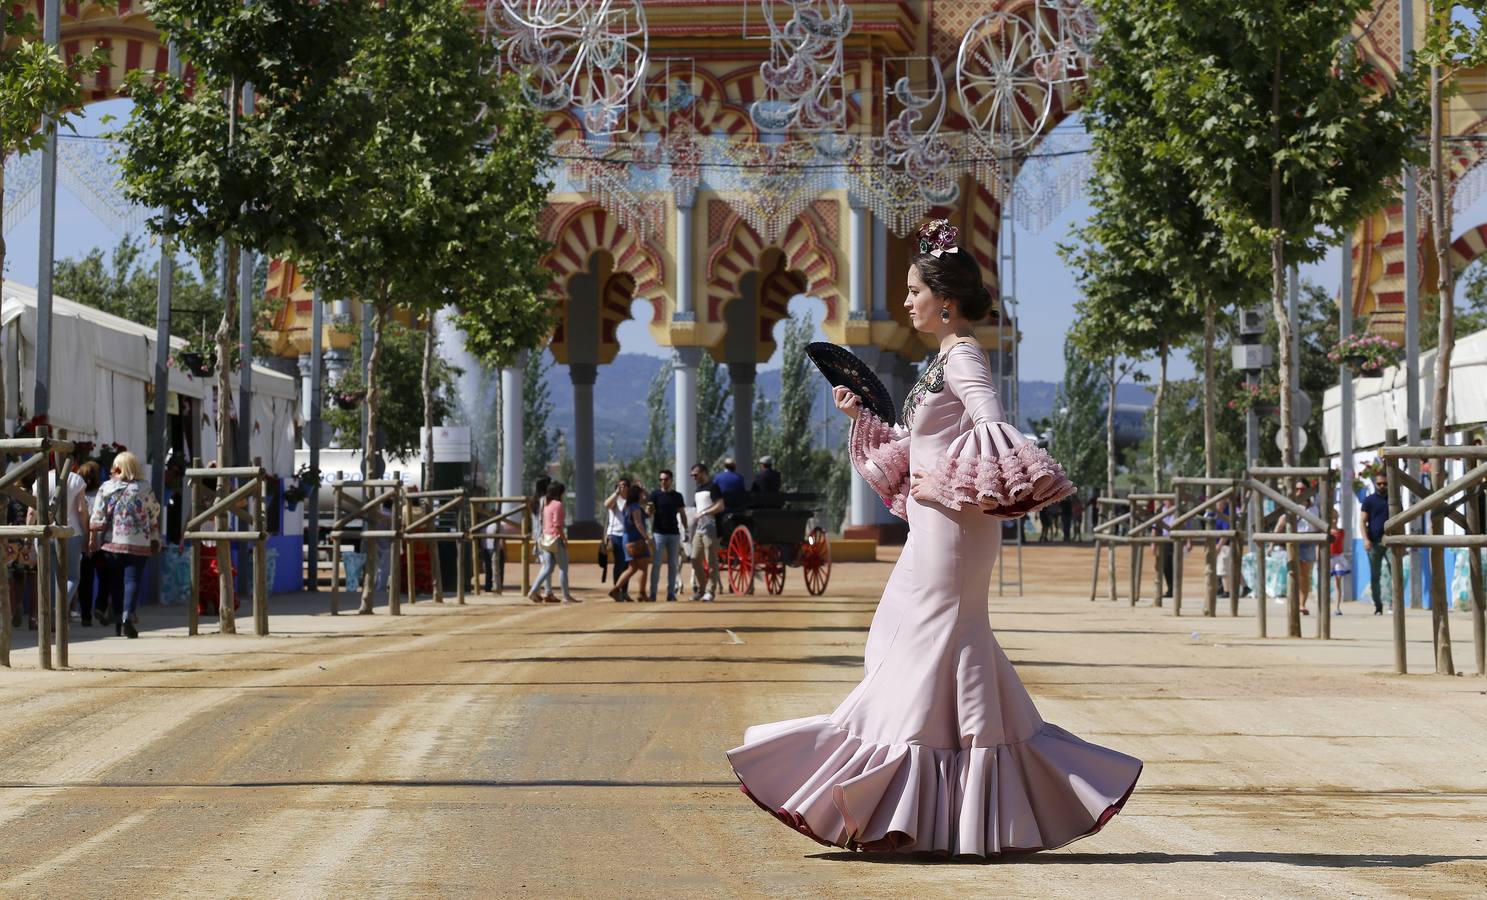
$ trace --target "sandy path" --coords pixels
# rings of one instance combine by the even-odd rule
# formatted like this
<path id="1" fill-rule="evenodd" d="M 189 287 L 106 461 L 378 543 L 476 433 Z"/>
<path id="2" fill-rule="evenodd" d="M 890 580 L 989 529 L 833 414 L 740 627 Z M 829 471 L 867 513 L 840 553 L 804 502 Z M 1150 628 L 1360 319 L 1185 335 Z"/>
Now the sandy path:
<path id="1" fill-rule="evenodd" d="M 184 637 L 168 611 L 151 611 L 152 630 L 138 641 L 88 639 L 73 646 L 74 672 L 36 672 L 33 650 L 17 649 L 15 671 L 1 671 L 0 896 L 760 896 L 784 893 L 850 897 L 1030 895 L 1081 897 L 1481 896 L 1487 883 L 1487 683 L 1478 678 L 1391 677 L 1386 621 L 1349 606 L 1330 643 L 1254 639 L 1252 619 L 1200 618 L 1088 599 L 1089 550 L 1030 547 L 1026 597 L 991 597 L 992 623 L 1049 721 L 1145 759 L 1146 774 L 1126 809 L 1103 833 L 1057 852 L 985 864 L 869 859 L 823 849 L 765 816 L 738 792 L 723 755 L 748 724 L 829 711 L 859 678 L 863 638 L 888 565 L 838 566 L 828 598 L 806 598 L 796 578 L 782 597 L 693 604 L 536 606 L 490 596 L 463 608 L 418 603 L 401 618 L 311 615 L 323 601 L 276 600 L 275 637 Z M 1457 620 L 1458 663 L 1471 661 L 1465 617 Z M 1423 670 L 1430 646 L 1419 640 L 1410 655 Z M 1412 636 L 1426 638 L 1424 615 L 1415 617 Z"/>

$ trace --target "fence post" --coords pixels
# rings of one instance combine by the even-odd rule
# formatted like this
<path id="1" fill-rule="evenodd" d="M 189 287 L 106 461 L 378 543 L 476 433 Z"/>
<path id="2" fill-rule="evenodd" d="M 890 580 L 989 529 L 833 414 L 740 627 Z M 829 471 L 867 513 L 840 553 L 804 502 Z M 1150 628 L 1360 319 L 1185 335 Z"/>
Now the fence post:
<path id="1" fill-rule="evenodd" d="M 405 579 L 407 599 L 410 605 L 416 605 L 418 592 L 415 576 L 414 559 L 415 555 L 415 543 L 405 541 L 403 550 L 404 554 Z M 405 534 L 409 523 L 414 520 L 413 501 L 405 496 L 403 502 L 402 511 Z"/>
<path id="2" fill-rule="evenodd" d="M 1253 546 L 1256 557 L 1257 581 L 1254 591 L 1257 604 L 1256 614 L 1259 638 L 1268 637 L 1266 566 L 1267 549 L 1262 542 L 1256 541 Z M 1256 517 L 1249 525 L 1251 534 L 1264 527 L 1263 500 L 1259 491 L 1253 490 L 1251 499 Z M 1259 468 L 1262 460 L 1252 459 L 1250 465 L 1251 469 Z M 1253 474 L 1247 473 L 1246 480 L 1252 482 L 1257 481 Z"/>
<path id="3" fill-rule="evenodd" d="M 254 635 L 265 636 L 269 635 L 268 618 L 267 549 L 266 476 L 262 469 L 261 457 L 255 457 L 252 464 L 260 471 L 254 476 L 258 483 L 258 490 L 255 497 L 253 518 L 254 528 L 257 533 L 254 545 L 253 597 Z"/>
<path id="4" fill-rule="evenodd" d="M 1241 526 L 1243 505 L 1243 495 L 1240 479 L 1233 482 L 1233 492 L 1230 504 L 1230 513 L 1231 535 L 1228 539 L 1230 543 L 1229 570 L 1227 578 L 1231 613 L 1231 617 L 1238 617 L 1239 600 L 1243 590 L 1242 565 L 1242 557 L 1246 544 L 1240 540 L 1242 532 Z"/>
<path id="5" fill-rule="evenodd" d="M 57 563 L 54 572 L 54 614 L 57 666 L 61 668 L 69 668 L 69 656 L 70 596 L 67 577 L 69 572 L 67 539 L 57 540 L 48 534 L 38 542 L 38 546 L 46 548 L 47 552 L 56 551 Z M 51 468 L 53 456 L 49 448 L 45 448 L 47 464 L 44 476 L 55 473 L 58 496 L 52 501 L 61 511 L 61 525 L 70 522 L 70 515 L 67 509 L 67 482 L 71 470 L 70 461 L 55 469 Z"/>
<path id="6" fill-rule="evenodd" d="M 199 633 L 200 582 L 202 567 L 201 541 L 193 539 L 189 550 L 188 565 L 190 584 L 189 588 L 187 617 L 188 635 L 195 636 Z M 202 510 L 200 492 L 192 479 L 182 477 L 182 489 L 188 492 L 186 522 L 191 521 Z M 202 468 L 202 462 L 199 457 L 194 457 L 192 463 L 192 468 Z"/>
<path id="7" fill-rule="evenodd" d="M 36 606 L 38 617 L 38 637 L 37 642 L 40 668 L 47 670 L 53 669 L 53 662 L 51 642 L 52 624 L 52 555 L 47 537 L 36 540 Z M 44 530 L 50 521 L 50 486 L 47 479 L 48 465 L 43 465 L 36 468 L 34 494 L 37 501 L 36 515 L 38 522 Z M 49 436 L 49 428 L 40 425 L 36 430 L 37 436 L 44 439 Z"/>
<path id="8" fill-rule="evenodd" d="M 332 527 L 330 538 L 332 544 L 331 553 L 331 561 L 332 565 L 329 607 L 330 615 L 335 616 L 339 614 L 339 601 L 341 561 L 341 540 L 337 528 Z M 333 525 L 340 522 L 342 489 L 341 485 L 338 481 L 333 487 Z"/>
<path id="9" fill-rule="evenodd" d="M 391 558 L 389 562 L 389 581 L 388 586 L 389 616 L 401 616 L 400 580 L 402 580 L 400 569 L 401 555 L 405 549 L 402 545 L 402 530 L 399 525 L 402 503 L 400 487 L 390 506 L 389 527 L 393 534 L 389 542 Z M 408 587 L 411 596 L 413 588 L 410 582 Z"/>
<path id="10" fill-rule="evenodd" d="M 457 597 L 457 605 L 466 605 L 466 584 L 467 566 L 466 553 L 469 548 L 469 542 L 462 538 L 453 542 L 456 553 Z M 468 495 L 459 499 L 456 508 L 456 517 L 455 528 L 462 535 L 467 533 L 465 512 L 468 506 Z"/>
<path id="11" fill-rule="evenodd" d="M 1392 609 L 1395 668 L 1396 674 L 1407 674 L 1405 629 L 1403 549 L 1396 546 L 1388 547 L 1390 534 L 1386 533 L 1383 538 L 1390 557 L 1392 578 L 1391 603 Z M 1389 517 L 1394 517 L 1402 511 L 1398 460 L 1386 460 L 1385 465 L 1389 495 L 1388 499 Z M 1398 434 L 1396 429 L 1387 429 L 1385 439 L 1385 447 L 1398 446 Z"/>
<path id="12" fill-rule="evenodd" d="M 1095 602 L 1097 593 L 1099 580 L 1102 544 L 1097 535 L 1094 541 L 1094 551 L 1095 551 L 1092 575 L 1090 595 L 1090 602 Z"/>
<path id="13" fill-rule="evenodd" d="M 1330 640 L 1331 636 L 1330 624 L 1332 616 L 1330 541 L 1330 529 L 1327 544 L 1318 544 L 1317 560 L 1314 566 L 1318 580 L 1318 595 L 1319 603 L 1316 635 L 1318 639 Z M 1318 512 L 1325 521 L 1331 522 L 1333 487 L 1333 477 L 1329 474 L 1319 480 L 1317 490 L 1319 494 L 1317 505 Z"/>

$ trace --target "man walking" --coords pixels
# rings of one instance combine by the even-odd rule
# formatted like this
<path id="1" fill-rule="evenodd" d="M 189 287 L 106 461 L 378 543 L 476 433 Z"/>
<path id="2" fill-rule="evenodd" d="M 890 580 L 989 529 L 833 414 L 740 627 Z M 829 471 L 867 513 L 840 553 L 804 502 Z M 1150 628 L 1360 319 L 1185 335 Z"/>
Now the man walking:
<path id="1" fill-rule="evenodd" d="M 659 597 L 658 587 L 661 565 L 664 559 L 667 569 L 667 602 L 675 602 L 680 579 L 679 564 L 681 537 L 687 526 L 684 497 L 673 488 L 673 474 L 668 468 L 659 472 L 659 488 L 649 494 L 649 501 L 654 511 L 652 531 L 655 544 L 654 559 L 650 576 L 650 591 L 652 599 Z"/>
<path id="2" fill-rule="evenodd" d="M 1374 478 L 1375 490 L 1360 503 L 1365 533 L 1365 545 L 1369 559 L 1371 592 L 1376 616 L 1383 613 L 1380 579 L 1386 556 L 1383 540 L 1385 523 L 1389 515 L 1387 474 L 1380 472 Z"/>
<path id="3" fill-rule="evenodd" d="M 703 589 L 700 597 L 694 595 L 693 599 L 710 603 L 721 590 L 718 551 L 719 543 L 716 517 L 724 510 L 723 493 L 716 482 L 712 480 L 705 465 L 698 463 L 691 468 L 691 475 L 696 489 L 695 496 L 697 515 L 693 528 L 691 557 L 697 584 Z"/>

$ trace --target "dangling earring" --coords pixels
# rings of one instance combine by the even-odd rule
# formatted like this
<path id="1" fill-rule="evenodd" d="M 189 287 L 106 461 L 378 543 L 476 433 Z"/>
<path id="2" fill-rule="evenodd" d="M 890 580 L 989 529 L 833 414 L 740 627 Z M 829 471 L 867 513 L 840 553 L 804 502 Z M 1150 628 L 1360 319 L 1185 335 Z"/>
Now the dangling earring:
<path id="1" fill-rule="evenodd" d="M 941 308 L 940 317 L 942 323 L 948 324 L 950 321 L 950 315 L 948 311 L 948 306 Z"/>

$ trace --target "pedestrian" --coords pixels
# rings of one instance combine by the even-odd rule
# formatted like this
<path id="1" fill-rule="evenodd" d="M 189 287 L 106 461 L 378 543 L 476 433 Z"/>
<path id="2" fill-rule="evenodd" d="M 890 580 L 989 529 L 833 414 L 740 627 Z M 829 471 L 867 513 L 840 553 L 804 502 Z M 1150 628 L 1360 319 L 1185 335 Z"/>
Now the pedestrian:
<path id="1" fill-rule="evenodd" d="M 774 468 L 774 462 L 772 456 L 766 455 L 760 458 L 760 469 L 755 478 L 752 487 L 752 492 L 771 493 L 778 493 L 782 491 L 782 477 L 780 472 Z"/>
<path id="2" fill-rule="evenodd" d="M 1365 546 L 1367 552 L 1370 570 L 1370 585 L 1375 615 L 1382 615 L 1384 609 L 1381 594 L 1381 577 L 1386 555 L 1384 544 L 1384 526 L 1389 516 L 1388 487 L 1386 474 L 1380 470 L 1374 477 L 1374 492 L 1363 499 L 1360 506 L 1364 528 Z"/>
<path id="3" fill-rule="evenodd" d="M 557 571 L 563 593 L 562 603 L 580 603 L 571 593 L 569 586 L 569 561 L 566 539 L 566 513 L 563 498 L 565 487 L 561 482 L 553 481 L 548 486 L 540 511 L 540 526 L 539 551 L 542 556 L 541 568 L 528 597 L 533 603 L 551 603 L 558 602 L 551 589 L 552 577 Z M 539 589 L 547 587 L 545 595 Z"/>
<path id="4" fill-rule="evenodd" d="M 655 597 L 646 595 L 646 578 L 650 557 L 650 536 L 646 527 L 643 507 L 646 497 L 640 484 L 632 484 L 629 489 L 622 515 L 624 531 L 624 551 L 627 562 L 627 568 L 609 594 L 617 602 L 628 602 L 630 598 L 626 591 L 629 581 L 634 577 L 640 586 L 639 602 L 653 602 Z"/>
<path id="5" fill-rule="evenodd" d="M 732 457 L 724 458 L 723 469 L 714 479 L 722 492 L 726 509 L 731 511 L 738 508 L 743 498 L 741 496 L 745 489 L 745 484 L 742 476 L 738 474 L 736 462 Z"/>
<path id="6" fill-rule="evenodd" d="M 76 471 L 68 473 L 65 483 L 65 496 L 62 507 L 66 510 L 65 524 L 73 531 L 72 536 L 66 539 L 67 610 L 71 610 L 79 590 L 81 562 L 87 543 L 87 523 L 89 512 L 86 480 Z M 50 496 L 55 498 L 58 490 L 56 472 L 49 469 L 48 476 Z M 51 552 L 54 566 L 58 563 L 57 554 L 54 548 Z"/>
<path id="7" fill-rule="evenodd" d="M 1159 544 L 1160 570 L 1165 583 L 1163 597 L 1172 597 L 1177 565 L 1177 549 L 1174 542 L 1169 539 Z M 1160 523 L 1160 531 L 1164 536 L 1170 534 L 1175 516 L 1175 503 L 1171 500 L 1164 500 L 1162 507 L 1164 514 Z"/>
<path id="8" fill-rule="evenodd" d="M 1344 550 L 1344 532 L 1338 525 L 1339 516 L 1337 508 L 1333 506 L 1329 520 L 1331 526 L 1329 533 L 1330 538 L 1329 549 L 1330 564 L 1329 568 L 1331 576 L 1334 580 L 1335 614 L 1342 615 L 1343 586 L 1347 575 L 1351 574 L 1351 568 L 1348 566 Z"/>
<path id="9" fill-rule="evenodd" d="M 602 503 L 606 513 L 605 541 L 607 546 L 607 558 L 612 570 L 614 584 L 619 584 L 621 576 L 626 568 L 625 539 L 623 510 L 631 484 L 629 477 L 623 476 L 617 480 L 614 490 Z M 601 574 L 601 585 L 605 580 Z M 623 599 L 629 600 L 628 594 Z"/>
<path id="10" fill-rule="evenodd" d="M 148 559 L 159 551 L 161 508 L 146 480 L 142 464 L 132 452 L 124 451 L 114 458 L 109 481 L 101 487 L 95 499 L 90 518 L 90 550 L 101 551 L 108 580 L 109 609 L 117 634 L 122 633 L 131 639 L 138 637 L 138 607 L 144 587 L 144 570 Z"/>
<path id="11" fill-rule="evenodd" d="M 549 564 L 546 558 L 547 552 L 542 547 L 542 511 L 547 502 L 547 495 L 553 479 L 544 474 L 535 480 L 532 493 L 528 499 L 528 508 L 530 515 L 531 528 L 540 566 L 545 566 Z M 557 599 L 550 589 L 549 583 L 549 589 L 542 601 L 556 603 Z"/>
<path id="12" fill-rule="evenodd" d="M 694 501 L 697 513 L 693 528 L 691 555 L 696 582 L 702 593 L 692 595 L 692 601 L 712 602 L 721 590 L 718 552 L 719 548 L 719 537 L 717 517 L 723 513 L 725 506 L 722 490 L 710 476 L 706 465 L 698 462 L 690 469 L 695 488 Z"/>
<path id="13" fill-rule="evenodd" d="M 479 542 L 480 563 L 483 570 L 483 590 L 488 593 L 493 592 L 495 579 L 494 572 L 495 555 L 497 540 L 495 536 L 499 533 L 499 523 L 491 522 L 484 527 L 483 532 L 485 536 Z"/>
<path id="14" fill-rule="evenodd" d="M 1298 549 L 1299 564 L 1298 579 L 1298 591 L 1300 599 L 1300 611 L 1302 615 L 1311 615 L 1308 606 L 1317 561 L 1317 545 L 1312 543 L 1300 543 Z M 1292 501 L 1298 504 L 1306 504 L 1307 511 L 1315 516 L 1319 513 L 1315 499 L 1307 500 L 1311 488 L 1305 479 L 1297 479 L 1293 484 Z M 1308 519 L 1298 515 L 1295 518 L 1295 534 L 1314 533 L 1318 530 Z"/>
<path id="15" fill-rule="evenodd" d="M 1075 514 L 1073 497 L 1066 497 L 1058 503 L 1058 515 L 1062 530 L 1063 543 L 1071 542 L 1072 527 Z"/>
<path id="16" fill-rule="evenodd" d="M 1235 586 L 1228 584 L 1228 575 L 1232 561 L 1233 546 L 1231 537 L 1223 537 L 1216 541 L 1217 550 L 1215 562 L 1218 588 L 1215 596 L 1220 599 L 1228 598 Z M 1217 506 L 1214 521 L 1215 530 L 1224 531 L 1232 531 L 1233 527 L 1229 505 L 1224 501 Z"/>
<path id="17" fill-rule="evenodd" d="M 107 596 L 99 587 L 98 569 L 95 563 L 95 554 L 89 550 L 87 515 L 83 521 L 84 530 L 79 562 L 79 582 L 77 598 L 81 623 L 86 626 L 92 626 L 95 612 L 95 600 Z M 94 500 L 100 485 L 100 467 L 96 461 L 90 460 L 81 465 L 77 471 L 85 484 L 84 504 L 90 515 Z M 99 624 L 107 625 L 106 609 L 99 608 Z"/>
<path id="18" fill-rule="evenodd" d="M 658 597 L 659 579 L 662 560 L 667 564 L 667 602 L 675 602 L 680 582 L 679 557 L 681 546 L 681 537 L 687 527 L 684 498 L 673 487 L 674 474 L 668 469 L 662 469 L 659 474 L 659 488 L 649 494 L 649 502 L 653 509 L 653 533 L 655 546 L 654 561 L 650 576 L 650 592 L 652 597 Z"/>
<path id="19" fill-rule="evenodd" d="M 1054 528 L 1054 521 L 1055 511 L 1052 506 L 1048 506 L 1039 511 L 1039 532 L 1038 543 L 1044 543 L 1049 541 Z"/>

